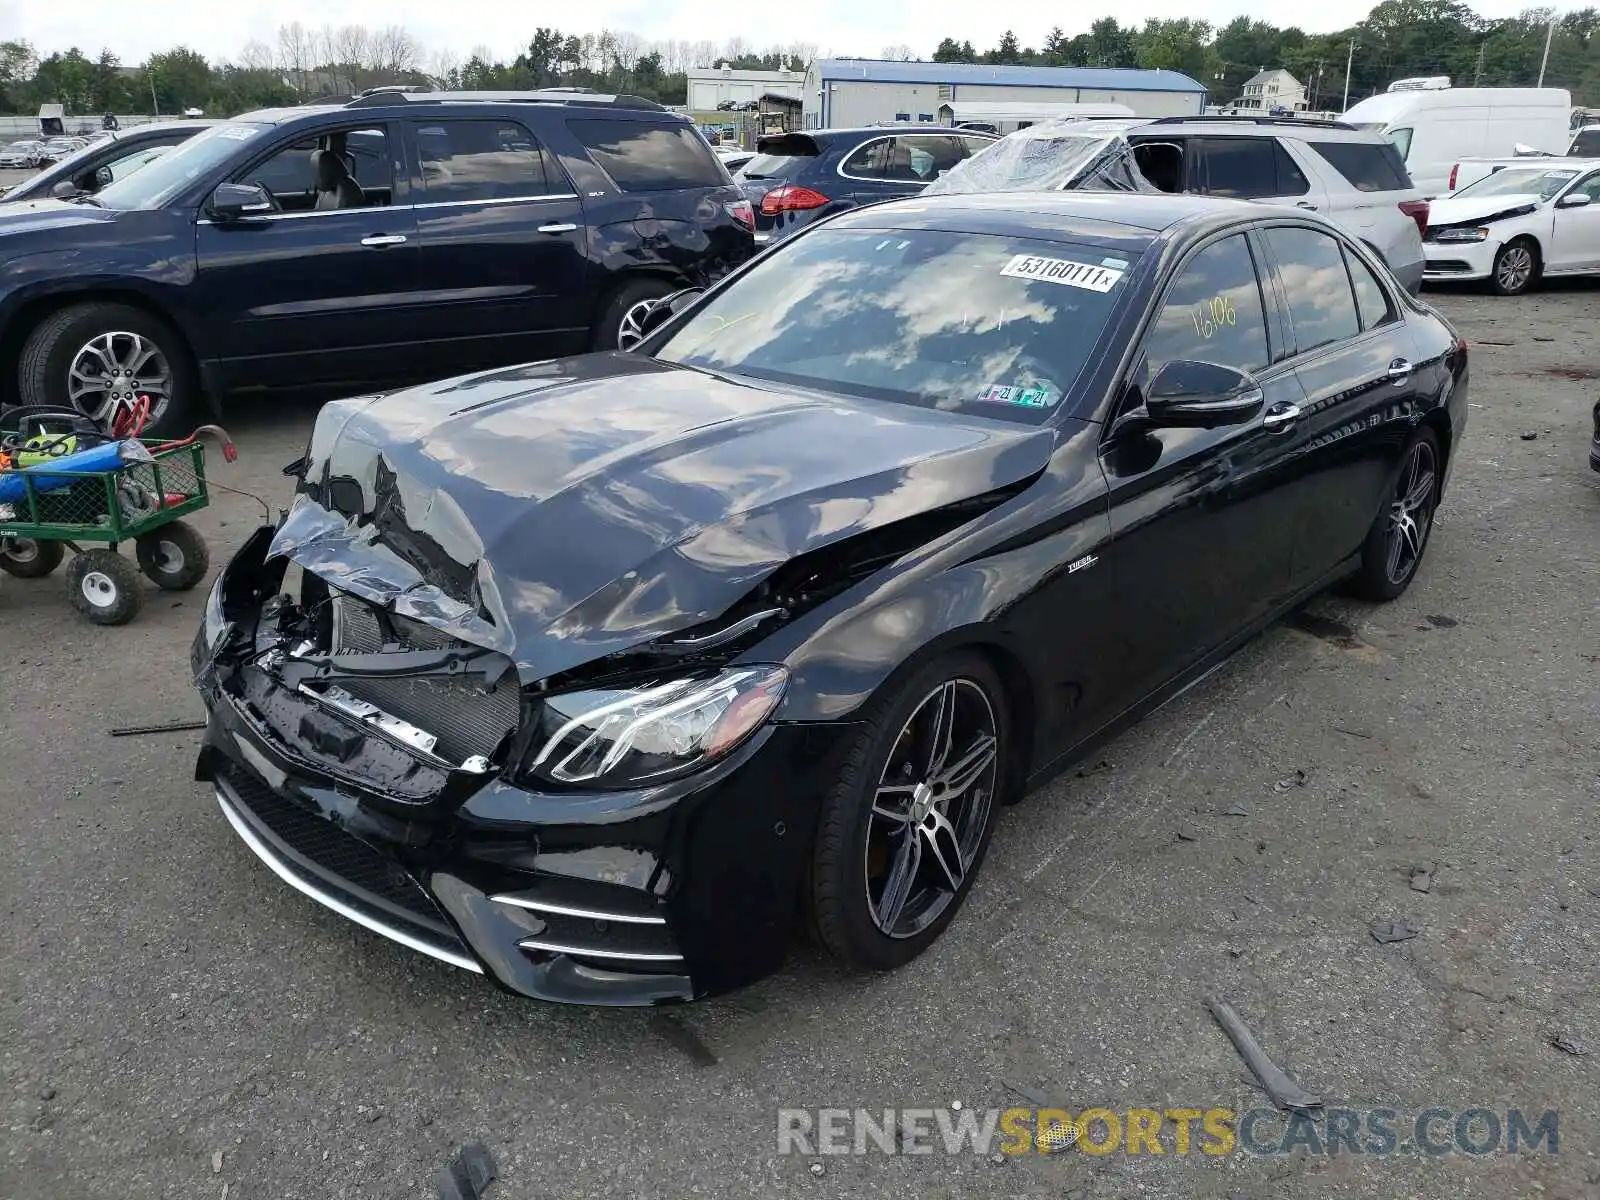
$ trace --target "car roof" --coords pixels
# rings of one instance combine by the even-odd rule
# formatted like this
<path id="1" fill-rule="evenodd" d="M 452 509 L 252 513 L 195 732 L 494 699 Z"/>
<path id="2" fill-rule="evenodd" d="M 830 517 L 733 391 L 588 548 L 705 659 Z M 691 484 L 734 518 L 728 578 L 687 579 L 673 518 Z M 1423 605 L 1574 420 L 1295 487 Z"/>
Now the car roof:
<path id="1" fill-rule="evenodd" d="M 1175 135 L 1204 134 L 1216 136 L 1290 136 L 1323 140 L 1373 143 L 1386 140 L 1374 130 L 1359 129 L 1342 123 L 1314 118 L 1226 116 L 1218 115 L 1149 119 L 1116 119 L 1128 121 L 1123 131 L 1143 138 L 1156 131 Z"/>
<path id="2" fill-rule="evenodd" d="M 1200 196 L 1099 191 L 1046 191 L 1042 192 L 975 193 L 916 197 L 872 205 L 843 214 L 830 223 L 843 227 L 883 225 L 953 229 L 1049 238 L 1112 239 L 1125 244 L 1148 245 L 1169 228 L 1192 221 L 1262 218 L 1273 214 L 1261 205 L 1245 201 Z"/>
<path id="3" fill-rule="evenodd" d="M 977 130 L 957 130 L 952 127 L 938 124 L 899 124 L 796 130 L 781 134 L 762 135 L 757 141 L 795 136 L 812 138 L 821 147 L 835 142 L 856 141 L 899 134 L 957 134 L 965 136 L 993 137 Z"/>

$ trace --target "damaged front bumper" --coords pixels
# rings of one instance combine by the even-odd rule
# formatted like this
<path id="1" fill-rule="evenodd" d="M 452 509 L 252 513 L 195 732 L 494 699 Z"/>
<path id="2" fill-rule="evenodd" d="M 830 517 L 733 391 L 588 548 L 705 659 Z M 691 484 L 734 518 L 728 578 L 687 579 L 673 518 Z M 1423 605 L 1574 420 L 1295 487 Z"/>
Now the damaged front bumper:
<path id="1" fill-rule="evenodd" d="M 413 709 L 399 716 L 368 700 L 376 687 L 470 687 L 521 697 L 516 674 L 498 670 L 495 655 L 468 647 L 398 648 L 341 658 L 277 644 L 263 631 L 284 566 L 267 560 L 270 528 L 253 536 L 217 581 L 191 661 L 209 720 L 195 775 L 214 786 L 218 805 L 238 836 L 286 883 L 360 925 L 431 957 L 481 974 L 522 995 L 563 1002 L 630 1005 L 682 1002 L 741 986 L 776 970 L 786 953 L 833 744 L 848 726 L 772 724 L 712 768 L 668 784 L 631 791 L 552 792 L 529 789 L 474 749 L 475 726 L 463 718 L 446 734 L 425 728 Z M 468 707 L 455 693 L 441 715 Z"/>

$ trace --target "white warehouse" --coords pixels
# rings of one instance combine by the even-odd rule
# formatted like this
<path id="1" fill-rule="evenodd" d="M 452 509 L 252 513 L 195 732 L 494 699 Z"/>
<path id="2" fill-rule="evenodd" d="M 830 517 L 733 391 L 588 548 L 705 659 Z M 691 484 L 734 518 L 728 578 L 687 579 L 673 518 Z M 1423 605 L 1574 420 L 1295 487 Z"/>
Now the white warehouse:
<path id="1" fill-rule="evenodd" d="M 688 70 L 687 75 L 687 108 L 692 111 L 713 111 L 723 102 L 746 103 L 758 101 L 766 93 L 800 100 L 805 76 L 799 71 L 736 70 L 723 63 L 714 68 Z"/>
<path id="2" fill-rule="evenodd" d="M 1125 105 L 1137 116 L 1172 116 L 1202 113 L 1206 96 L 1205 87 L 1187 76 L 1173 71 L 1101 68 L 1035 67 L 821 58 L 813 63 L 804 82 L 803 115 L 806 128 L 846 128 L 899 122 L 934 123 L 941 104 L 987 101 Z"/>

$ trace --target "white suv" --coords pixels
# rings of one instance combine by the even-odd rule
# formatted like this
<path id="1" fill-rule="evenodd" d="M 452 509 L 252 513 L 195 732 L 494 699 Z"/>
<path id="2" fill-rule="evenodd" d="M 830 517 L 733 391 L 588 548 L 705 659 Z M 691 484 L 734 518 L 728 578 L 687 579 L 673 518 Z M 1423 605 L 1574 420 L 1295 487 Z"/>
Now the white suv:
<path id="1" fill-rule="evenodd" d="M 1119 123 L 1144 177 L 1162 190 L 1248 199 L 1314 210 L 1374 249 L 1413 295 L 1420 289 L 1424 267 L 1422 236 L 1428 224 L 1429 204 L 1413 185 L 1395 146 L 1379 134 L 1328 120 L 1287 117 L 1172 117 Z"/>

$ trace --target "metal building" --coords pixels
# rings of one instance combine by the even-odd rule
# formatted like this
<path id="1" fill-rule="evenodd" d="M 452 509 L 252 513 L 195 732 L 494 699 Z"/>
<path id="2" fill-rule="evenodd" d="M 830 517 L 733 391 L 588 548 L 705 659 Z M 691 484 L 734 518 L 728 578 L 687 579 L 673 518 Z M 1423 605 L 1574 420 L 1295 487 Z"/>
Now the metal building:
<path id="1" fill-rule="evenodd" d="M 1173 71 L 1058 67 L 1032 67 L 845 59 L 819 59 L 812 64 L 805 81 L 803 114 L 806 128 L 846 127 L 903 122 L 930 123 L 936 121 L 940 105 L 963 101 L 1082 103 L 1124 104 L 1138 116 L 1176 116 L 1202 113 L 1207 90 L 1190 77 Z"/>

